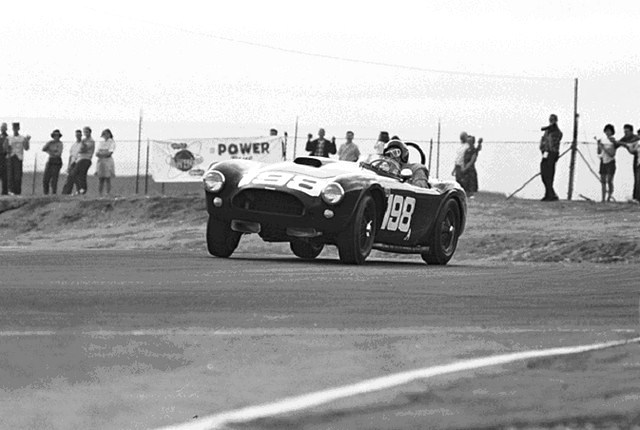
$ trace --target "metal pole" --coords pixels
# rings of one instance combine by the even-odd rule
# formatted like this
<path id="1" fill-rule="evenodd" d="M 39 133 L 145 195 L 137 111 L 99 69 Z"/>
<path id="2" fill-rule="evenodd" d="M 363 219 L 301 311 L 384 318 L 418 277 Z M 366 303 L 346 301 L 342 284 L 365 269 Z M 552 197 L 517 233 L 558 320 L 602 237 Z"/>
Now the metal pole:
<path id="1" fill-rule="evenodd" d="M 285 130 L 284 135 L 284 144 L 282 148 L 282 155 L 283 161 L 286 161 L 286 154 L 287 148 L 288 134 Z"/>
<path id="2" fill-rule="evenodd" d="M 436 175 L 437 178 L 440 178 L 439 172 L 440 162 L 440 147 L 441 127 L 440 118 L 438 121 L 437 142 L 437 146 Z"/>
<path id="3" fill-rule="evenodd" d="M 578 119 L 579 115 L 577 110 L 578 96 L 578 80 L 576 77 L 574 88 L 574 110 L 573 133 L 573 138 L 571 148 L 570 171 L 569 176 L 569 180 L 568 193 L 567 200 L 572 200 L 573 190 L 574 186 L 575 164 L 577 148 L 578 124 Z"/>
<path id="4" fill-rule="evenodd" d="M 139 179 L 140 161 L 141 141 L 142 119 L 142 107 L 140 110 L 139 120 L 138 135 L 138 143 L 137 160 L 136 181 L 135 193 L 138 194 L 139 190 Z"/>
<path id="5" fill-rule="evenodd" d="M 431 171 L 432 160 L 433 144 L 433 140 L 431 137 L 430 141 L 429 152 L 429 156 L 428 169 L 430 173 Z"/>
<path id="6" fill-rule="evenodd" d="M 296 156 L 297 143 L 298 131 L 298 119 L 299 117 L 297 115 L 296 119 L 294 136 L 294 140 L 293 157 L 295 160 Z"/>
<path id="7" fill-rule="evenodd" d="M 149 149 L 150 145 L 149 143 L 149 139 L 147 139 L 146 158 L 145 180 L 145 195 L 149 194 L 148 193 L 148 184 L 149 158 Z"/>

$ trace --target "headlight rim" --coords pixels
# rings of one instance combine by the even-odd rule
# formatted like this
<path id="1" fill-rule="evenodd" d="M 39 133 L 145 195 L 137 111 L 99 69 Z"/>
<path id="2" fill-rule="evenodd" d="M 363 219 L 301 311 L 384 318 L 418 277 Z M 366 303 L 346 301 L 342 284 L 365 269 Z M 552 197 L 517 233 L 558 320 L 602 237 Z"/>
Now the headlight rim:
<path id="1" fill-rule="evenodd" d="M 204 186 L 207 191 L 212 193 L 216 193 L 220 192 L 223 188 L 226 182 L 226 178 L 224 174 L 220 171 L 216 169 L 211 169 L 203 175 L 202 181 L 203 179 Z M 208 180 L 212 175 L 219 175 L 220 180 L 217 182 L 215 182 L 215 185 L 211 186 Z"/>
<path id="2" fill-rule="evenodd" d="M 331 182 L 325 186 L 321 192 L 321 197 L 324 202 L 329 205 L 334 206 L 340 203 L 344 198 L 345 193 L 344 189 L 341 184 L 335 182 Z M 326 192 L 329 187 L 336 187 L 340 191 L 340 195 L 337 199 L 331 200 L 327 197 Z"/>

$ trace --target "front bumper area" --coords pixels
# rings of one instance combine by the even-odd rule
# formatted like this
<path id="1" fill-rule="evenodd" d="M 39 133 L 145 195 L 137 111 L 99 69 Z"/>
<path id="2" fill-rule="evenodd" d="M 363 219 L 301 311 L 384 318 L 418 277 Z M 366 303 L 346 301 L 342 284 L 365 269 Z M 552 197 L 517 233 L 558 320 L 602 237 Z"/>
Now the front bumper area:
<path id="1" fill-rule="evenodd" d="M 308 196 L 302 193 L 286 193 L 276 190 L 254 189 L 240 189 L 228 194 L 205 192 L 207 208 L 209 215 L 217 219 L 231 223 L 232 229 L 245 233 L 258 233 L 266 241 L 289 241 L 294 238 L 309 238 L 323 236 L 330 242 L 334 236 L 345 229 L 351 218 L 359 196 L 355 193 L 347 193 L 339 204 L 334 206 L 325 203 L 321 198 Z"/>

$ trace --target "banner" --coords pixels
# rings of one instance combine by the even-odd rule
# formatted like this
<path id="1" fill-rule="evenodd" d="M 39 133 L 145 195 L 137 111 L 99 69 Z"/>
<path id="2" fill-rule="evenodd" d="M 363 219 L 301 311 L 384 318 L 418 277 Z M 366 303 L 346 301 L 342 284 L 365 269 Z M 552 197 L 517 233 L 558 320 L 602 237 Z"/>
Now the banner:
<path id="1" fill-rule="evenodd" d="M 233 138 L 183 139 L 169 141 L 150 141 L 150 153 L 149 168 L 155 182 L 199 182 L 205 171 L 211 164 L 218 161 L 234 159 L 244 159 L 267 163 L 273 163 L 283 161 L 285 152 L 285 137 L 269 136 L 265 137 Z"/>

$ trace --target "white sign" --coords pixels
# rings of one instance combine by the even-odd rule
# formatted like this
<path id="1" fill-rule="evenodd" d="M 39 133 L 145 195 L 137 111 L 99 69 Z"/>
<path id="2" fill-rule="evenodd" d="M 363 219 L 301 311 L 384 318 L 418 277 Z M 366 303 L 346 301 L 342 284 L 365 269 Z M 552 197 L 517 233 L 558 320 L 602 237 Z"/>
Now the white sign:
<path id="1" fill-rule="evenodd" d="M 266 136 L 266 137 L 231 138 L 189 139 L 180 139 L 169 141 L 151 141 L 149 167 L 155 182 L 198 182 L 211 164 L 218 161 L 234 159 L 242 159 L 253 160 L 266 163 L 273 163 L 283 161 L 285 152 L 285 142 L 283 137 Z"/>

